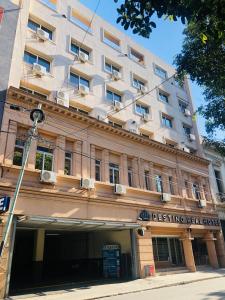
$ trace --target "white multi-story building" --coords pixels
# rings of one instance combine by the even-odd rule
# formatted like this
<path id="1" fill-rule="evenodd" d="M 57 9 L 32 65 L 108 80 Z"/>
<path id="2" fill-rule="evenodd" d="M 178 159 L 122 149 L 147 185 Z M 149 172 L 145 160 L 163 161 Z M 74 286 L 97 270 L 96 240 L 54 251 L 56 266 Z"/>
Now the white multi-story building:
<path id="1" fill-rule="evenodd" d="M 101 120 L 151 138 L 157 141 L 178 147 L 188 152 L 202 154 L 196 124 L 192 120 L 193 106 L 187 79 L 182 88 L 174 78 L 175 69 L 141 46 L 97 15 L 93 17 L 94 13 L 75 0 L 58 1 L 54 0 L 24 0 L 17 26 L 8 81 L 8 86 L 13 86 L 34 94 L 45 97 L 60 104 L 73 107 Z M 0 72 L 4 74 L 6 68 L 1 68 Z"/>

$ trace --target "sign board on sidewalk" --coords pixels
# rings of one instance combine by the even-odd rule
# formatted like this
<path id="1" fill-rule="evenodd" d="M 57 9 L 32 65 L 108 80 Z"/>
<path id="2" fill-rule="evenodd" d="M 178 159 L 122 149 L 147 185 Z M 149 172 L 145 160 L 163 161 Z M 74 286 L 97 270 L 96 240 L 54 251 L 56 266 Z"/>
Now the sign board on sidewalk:
<path id="1" fill-rule="evenodd" d="M 9 208 L 10 198 L 9 196 L 0 196 L 0 213 L 2 213 L 7 212 Z"/>

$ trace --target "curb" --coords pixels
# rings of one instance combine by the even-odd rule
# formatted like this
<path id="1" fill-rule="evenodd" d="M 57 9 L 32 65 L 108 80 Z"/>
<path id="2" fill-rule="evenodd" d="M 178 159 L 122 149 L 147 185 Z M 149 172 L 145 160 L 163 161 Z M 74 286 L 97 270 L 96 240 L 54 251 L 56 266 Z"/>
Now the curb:
<path id="1" fill-rule="evenodd" d="M 118 296 L 135 293 L 147 291 L 152 290 L 156 290 L 158 289 L 170 287 L 184 285 L 196 282 L 199 282 L 213 279 L 225 277 L 225 275 L 218 275 L 216 276 L 212 276 L 207 278 L 203 278 L 192 280 L 184 281 L 168 284 L 163 285 L 155 287 L 147 288 L 140 290 L 141 289 L 132 291 L 115 293 L 108 295 L 93 297 L 88 297 L 81 300 L 91 300 L 107 298 L 112 297 Z"/>

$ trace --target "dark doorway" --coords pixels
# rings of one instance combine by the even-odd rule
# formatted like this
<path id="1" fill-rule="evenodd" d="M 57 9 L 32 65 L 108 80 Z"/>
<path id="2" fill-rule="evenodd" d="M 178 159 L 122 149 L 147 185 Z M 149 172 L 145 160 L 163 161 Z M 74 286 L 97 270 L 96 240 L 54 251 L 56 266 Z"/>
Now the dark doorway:
<path id="1" fill-rule="evenodd" d="M 192 240 L 192 245 L 195 262 L 195 263 L 197 266 L 202 265 L 208 265 L 209 263 L 207 248 L 206 243 L 203 238 L 194 238 L 194 240 Z"/>

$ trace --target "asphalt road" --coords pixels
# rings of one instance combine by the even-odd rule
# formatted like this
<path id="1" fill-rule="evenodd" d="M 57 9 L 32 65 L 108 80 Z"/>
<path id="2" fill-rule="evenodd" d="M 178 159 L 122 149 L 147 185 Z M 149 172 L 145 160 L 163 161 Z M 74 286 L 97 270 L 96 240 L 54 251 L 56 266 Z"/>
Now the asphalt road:
<path id="1" fill-rule="evenodd" d="M 225 276 L 224 278 L 220 278 L 196 282 L 189 284 L 159 289 L 129 294 L 118 296 L 103 298 L 101 300 L 133 300 L 187 300 L 225 300 Z"/>

